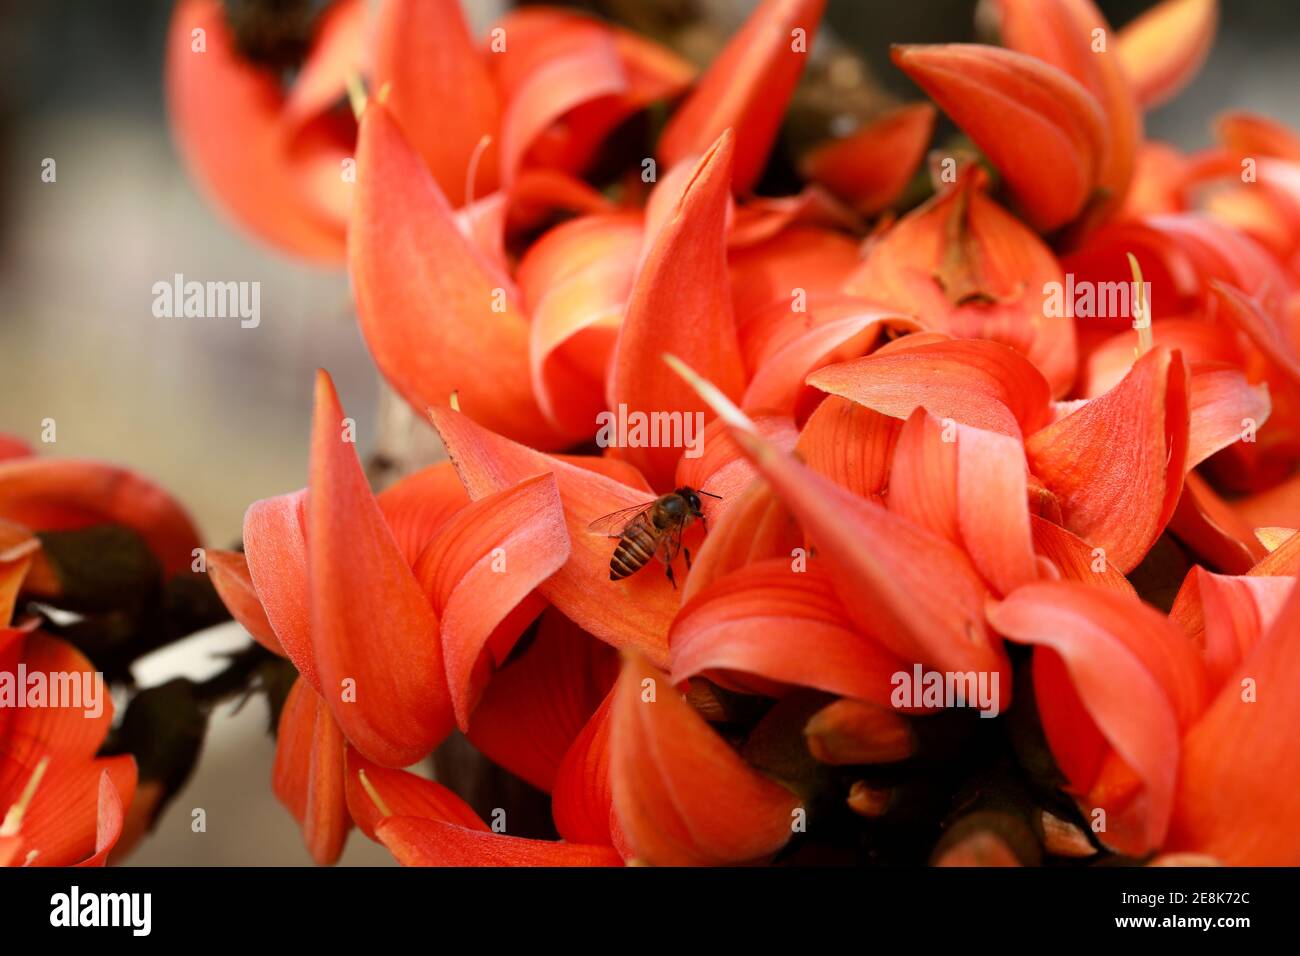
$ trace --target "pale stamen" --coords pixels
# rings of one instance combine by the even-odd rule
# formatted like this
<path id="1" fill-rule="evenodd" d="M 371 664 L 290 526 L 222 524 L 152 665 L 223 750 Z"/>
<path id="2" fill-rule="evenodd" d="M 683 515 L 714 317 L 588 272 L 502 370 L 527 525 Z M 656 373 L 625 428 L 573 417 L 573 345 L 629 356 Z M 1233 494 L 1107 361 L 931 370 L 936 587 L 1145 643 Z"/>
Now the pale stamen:
<path id="1" fill-rule="evenodd" d="M 20 829 L 23 817 L 47 769 L 50 759 L 47 755 L 40 760 L 18 798 L 9 808 L 0 827 L 0 837 L 9 837 L 16 836 Z"/>
<path id="2" fill-rule="evenodd" d="M 357 771 L 362 786 L 383 817 L 389 817 L 393 815 L 391 811 L 377 791 L 368 777 L 364 769 L 362 769 Z"/>
<path id="3" fill-rule="evenodd" d="M 1139 358 L 1151 350 L 1154 344 L 1149 306 L 1146 297 L 1146 289 L 1140 265 L 1135 255 L 1131 253 L 1126 253 L 1133 277 L 1134 286 L 1133 327 L 1138 332 L 1138 344 L 1135 350 L 1135 358 Z"/>

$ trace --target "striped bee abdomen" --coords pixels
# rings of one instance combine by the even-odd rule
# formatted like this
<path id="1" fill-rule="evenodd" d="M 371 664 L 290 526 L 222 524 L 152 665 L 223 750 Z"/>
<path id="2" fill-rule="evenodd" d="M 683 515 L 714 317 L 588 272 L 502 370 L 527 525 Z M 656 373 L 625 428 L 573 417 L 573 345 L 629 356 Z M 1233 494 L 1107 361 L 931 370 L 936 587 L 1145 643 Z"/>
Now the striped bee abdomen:
<path id="1" fill-rule="evenodd" d="M 645 523 L 638 521 L 626 528 L 622 534 L 610 562 L 610 580 L 619 580 L 625 578 L 639 570 L 654 556 L 658 543 L 657 537 Z"/>

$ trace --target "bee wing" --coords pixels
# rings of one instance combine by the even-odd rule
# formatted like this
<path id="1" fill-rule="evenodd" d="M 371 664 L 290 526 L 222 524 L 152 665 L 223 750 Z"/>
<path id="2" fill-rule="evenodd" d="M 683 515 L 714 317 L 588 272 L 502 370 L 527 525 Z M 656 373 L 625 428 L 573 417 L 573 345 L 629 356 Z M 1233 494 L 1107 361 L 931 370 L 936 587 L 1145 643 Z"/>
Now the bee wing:
<path id="1" fill-rule="evenodd" d="M 610 537 L 620 537 L 625 529 L 650 509 L 657 499 L 649 501 L 610 513 L 596 519 L 590 523 L 587 529 L 588 533 Z"/>
<path id="2" fill-rule="evenodd" d="M 683 519 L 664 532 L 657 549 L 657 556 L 664 564 L 671 565 L 681 548 L 683 531 L 687 525 L 687 521 Z"/>

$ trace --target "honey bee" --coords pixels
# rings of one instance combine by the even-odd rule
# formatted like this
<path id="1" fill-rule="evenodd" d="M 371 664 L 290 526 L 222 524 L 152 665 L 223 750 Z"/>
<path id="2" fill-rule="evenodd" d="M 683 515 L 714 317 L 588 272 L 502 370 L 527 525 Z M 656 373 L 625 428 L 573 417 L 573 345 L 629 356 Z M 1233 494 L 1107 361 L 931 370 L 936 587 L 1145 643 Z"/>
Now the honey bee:
<path id="1" fill-rule="evenodd" d="M 610 581 L 617 581 L 634 574 L 656 556 L 664 563 L 667 577 L 676 590 L 676 585 L 672 564 L 678 553 L 683 550 L 688 571 L 691 565 L 690 549 L 682 549 L 681 540 L 683 531 L 698 519 L 707 532 L 707 523 L 702 512 L 700 494 L 719 499 L 719 495 L 683 486 L 652 501 L 613 512 L 595 520 L 588 527 L 589 532 L 619 539 L 610 561 Z"/>

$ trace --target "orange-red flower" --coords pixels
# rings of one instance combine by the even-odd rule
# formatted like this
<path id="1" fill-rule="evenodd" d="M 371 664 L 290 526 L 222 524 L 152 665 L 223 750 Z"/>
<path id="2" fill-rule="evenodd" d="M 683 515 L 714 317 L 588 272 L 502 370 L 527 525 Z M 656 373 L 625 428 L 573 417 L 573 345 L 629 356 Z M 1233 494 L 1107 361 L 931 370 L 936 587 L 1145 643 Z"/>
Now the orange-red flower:
<path id="1" fill-rule="evenodd" d="M 113 703 L 95 666 L 72 644 L 38 630 L 39 620 L 22 612 L 19 597 L 57 598 L 64 583 L 42 554 L 38 531 L 66 530 L 104 523 L 123 524 L 138 532 L 168 565 L 168 574 L 191 562 L 190 547 L 198 541 L 183 510 L 159 488 L 127 471 L 89 462 L 34 458 L 20 441 L 5 436 L 1 442 L 8 454 L 0 464 L 0 654 L 0 866 L 103 866 L 121 837 L 136 788 L 136 764 L 130 755 L 96 757 L 113 723 Z M 78 687 L 77 699 L 64 696 L 59 688 Z M 96 701 L 84 695 L 97 682 Z"/>
<path id="2" fill-rule="evenodd" d="M 382 374 L 435 426 L 451 458 L 372 496 L 327 376 L 318 379 L 309 488 L 249 508 L 244 555 L 217 555 L 212 576 L 233 614 L 300 673 L 281 718 L 274 784 L 320 862 L 336 859 L 352 822 L 407 864 L 755 864 L 846 841 L 818 813 L 829 801 L 870 819 L 889 815 L 892 780 L 917 772 L 936 746 L 962 746 L 955 712 L 973 701 L 898 694 L 900 674 L 971 675 L 983 718 L 1011 712 L 1019 770 L 1075 799 L 1073 852 L 1137 858 L 1192 853 L 1230 863 L 1296 862 L 1292 609 L 1300 522 L 1300 356 L 1296 331 L 1300 137 L 1255 116 L 1229 116 L 1214 151 L 1190 155 L 1143 139 L 1142 112 L 1190 79 L 1214 30 L 1214 3 L 1171 0 L 1117 35 L 1089 0 L 996 3 L 1001 45 L 895 46 L 894 59 L 968 135 L 982 157 L 932 155 L 934 195 L 893 218 L 931 137 L 934 109 L 914 104 L 804 156 L 811 187 L 792 197 L 754 197 L 823 4 L 766 0 L 697 83 L 664 51 L 590 20 L 543 10 L 508 17 L 499 53 L 477 51 L 450 5 L 390 3 L 381 10 L 374 81 L 358 126 L 356 204 L 347 242 L 362 331 Z M 524 834 L 408 768 L 457 726 L 485 757 L 549 796 L 553 826 Z M 710 492 L 667 577 L 654 567 L 611 580 L 612 540 L 589 530 L 596 520 L 681 486 Z M 617 204 L 577 181 L 614 125 L 647 105 L 685 95 L 652 151 L 664 167 L 643 179 L 627 164 Z M 602 414 L 701 422 L 700 443 L 611 440 L 600 457 L 558 453 L 593 441 Z M 1132 280 L 1127 307 L 1096 317 L 1052 297 Z M 1023 859 L 994 834 L 934 849 L 936 861 Z M 473 104 L 443 128 L 420 104 L 455 87 Z M 1047 741 L 1041 760 L 1024 758 L 1026 722 Z M 1232 748 L 1237 737 L 1267 757 L 1269 771 Z M 447 16 L 455 27 L 435 40 L 426 18 Z"/>

